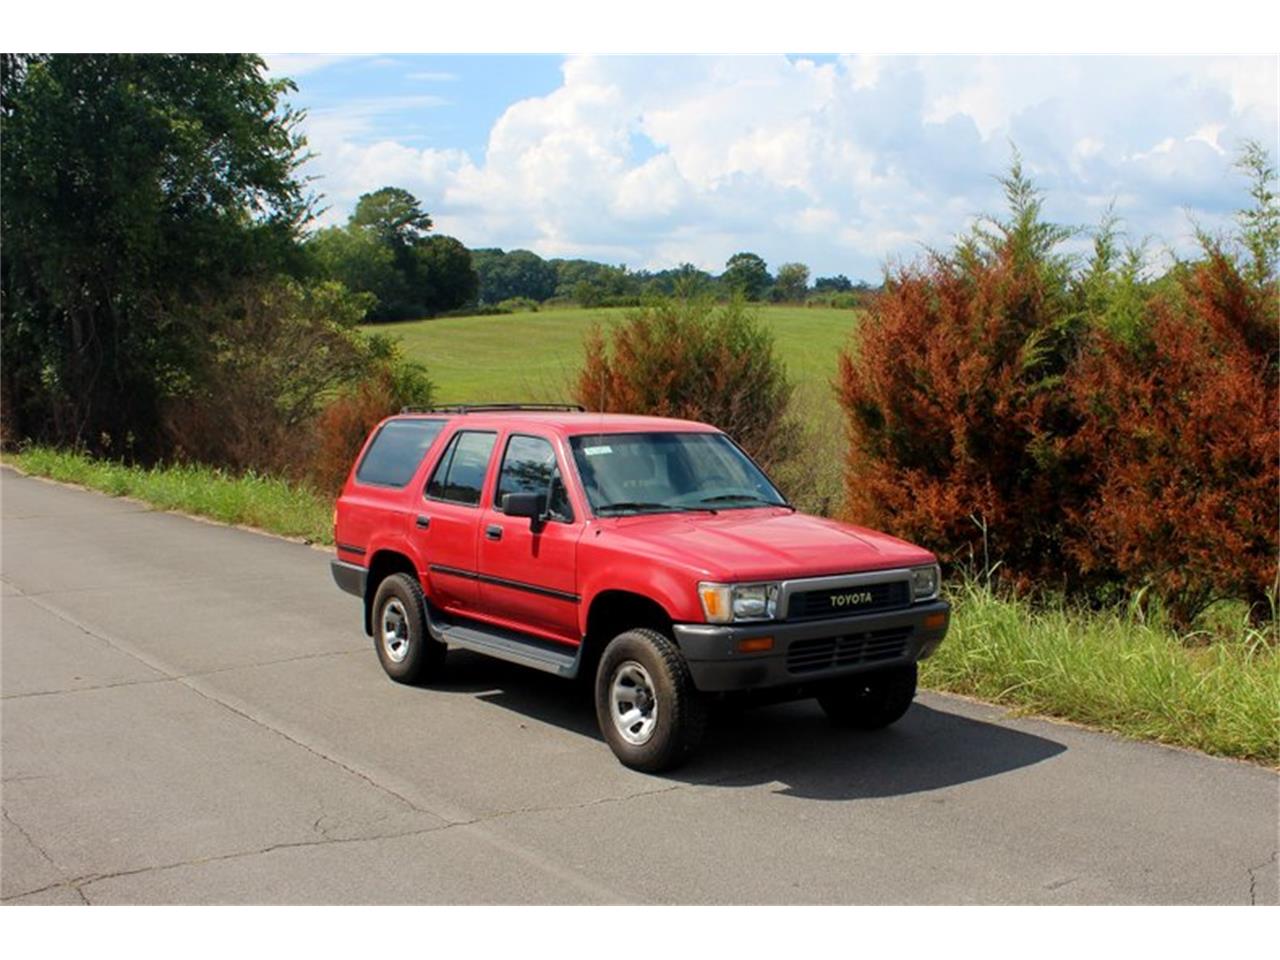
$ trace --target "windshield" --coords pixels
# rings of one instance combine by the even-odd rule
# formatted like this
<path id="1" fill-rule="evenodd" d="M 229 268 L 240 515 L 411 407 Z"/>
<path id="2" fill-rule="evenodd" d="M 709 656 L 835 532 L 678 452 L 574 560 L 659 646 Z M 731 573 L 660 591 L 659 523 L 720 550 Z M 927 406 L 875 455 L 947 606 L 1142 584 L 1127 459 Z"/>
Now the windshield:
<path id="1" fill-rule="evenodd" d="M 589 503 L 598 517 L 649 512 L 671 512 L 787 505 L 785 500 L 755 464 L 723 434 L 661 432 L 582 435 L 569 438 L 574 457 Z"/>

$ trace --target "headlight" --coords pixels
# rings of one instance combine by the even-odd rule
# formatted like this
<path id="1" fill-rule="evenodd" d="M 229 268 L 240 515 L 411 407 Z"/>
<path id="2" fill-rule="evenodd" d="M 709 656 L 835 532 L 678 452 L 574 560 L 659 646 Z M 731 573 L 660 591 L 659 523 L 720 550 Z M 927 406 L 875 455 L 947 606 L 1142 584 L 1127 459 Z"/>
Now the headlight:
<path id="1" fill-rule="evenodd" d="M 931 599 L 938 595 L 940 580 L 940 571 L 937 563 L 924 567 L 914 568 L 911 573 L 913 599 L 917 601 Z"/>
<path id="2" fill-rule="evenodd" d="M 753 621 L 770 620 L 776 618 L 779 587 L 778 583 L 731 584 L 699 583 L 698 592 L 707 622 L 713 623 L 725 623 L 737 621 Z"/>

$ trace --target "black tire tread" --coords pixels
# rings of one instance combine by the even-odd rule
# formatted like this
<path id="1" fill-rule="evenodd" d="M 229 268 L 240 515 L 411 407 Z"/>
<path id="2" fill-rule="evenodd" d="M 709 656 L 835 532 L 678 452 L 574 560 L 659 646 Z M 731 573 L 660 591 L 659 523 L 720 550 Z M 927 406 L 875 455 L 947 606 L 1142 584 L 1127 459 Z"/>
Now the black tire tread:
<path id="1" fill-rule="evenodd" d="M 602 654 L 596 680 L 596 707 L 602 734 L 622 763 L 631 768 L 651 773 L 671 769 L 685 760 L 699 745 L 705 733 L 708 712 L 704 698 L 696 688 L 684 657 L 672 640 L 661 632 L 648 628 L 633 628 L 616 636 Z M 605 672 L 602 667 L 610 661 L 610 649 L 623 638 L 631 638 L 647 644 L 671 682 L 673 694 L 666 706 L 672 716 L 664 740 L 655 746 L 653 741 L 638 748 L 615 739 L 606 699 L 601 698 Z"/>
<path id="2" fill-rule="evenodd" d="M 403 572 L 390 574 L 379 583 L 374 599 L 373 618 L 375 648 L 385 671 L 391 679 L 401 683 L 415 685 L 435 679 L 443 669 L 447 648 L 430 636 L 427 625 L 426 600 L 417 578 Z M 416 635 L 411 635 L 410 653 L 400 665 L 384 658 L 380 630 L 380 612 L 387 593 L 394 593 L 403 603 Z"/>

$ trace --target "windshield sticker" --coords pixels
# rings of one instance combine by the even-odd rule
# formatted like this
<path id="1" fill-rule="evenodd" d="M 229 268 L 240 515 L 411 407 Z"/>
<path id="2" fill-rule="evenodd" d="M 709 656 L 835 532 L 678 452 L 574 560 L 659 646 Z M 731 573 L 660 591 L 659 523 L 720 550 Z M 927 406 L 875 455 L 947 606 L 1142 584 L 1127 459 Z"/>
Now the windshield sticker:
<path id="1" fill-rule="evenodd" d="M 611 446 L 607 445 L 583 447 L 583 451 L 586 456 L 595 456 L 605 454 L 611 454 L 612 450 Z"/>

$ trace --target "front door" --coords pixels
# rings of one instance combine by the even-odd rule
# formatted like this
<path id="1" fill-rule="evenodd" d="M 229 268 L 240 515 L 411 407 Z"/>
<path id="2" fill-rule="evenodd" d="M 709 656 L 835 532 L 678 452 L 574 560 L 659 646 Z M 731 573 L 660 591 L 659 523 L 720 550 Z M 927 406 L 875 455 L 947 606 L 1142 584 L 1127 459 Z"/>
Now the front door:
<path id="1" fill-rule="evenodd" d="M 580 643 L 576 581 L 576 547 L 584 526 L 582 518 L 576 517 L 562 479 L 563 473 L 551 440 L 545 436 L 512 433 L 506 439 L 493 496 L 484 505 L 479 540 L 480 606 L 485 614 L 509 626 L 572 644 Z M 524 517 L 509 517 L 501 510 L 504 494 L 531 493 L 546 496 L 546 518 L 535 523 Z"/>

